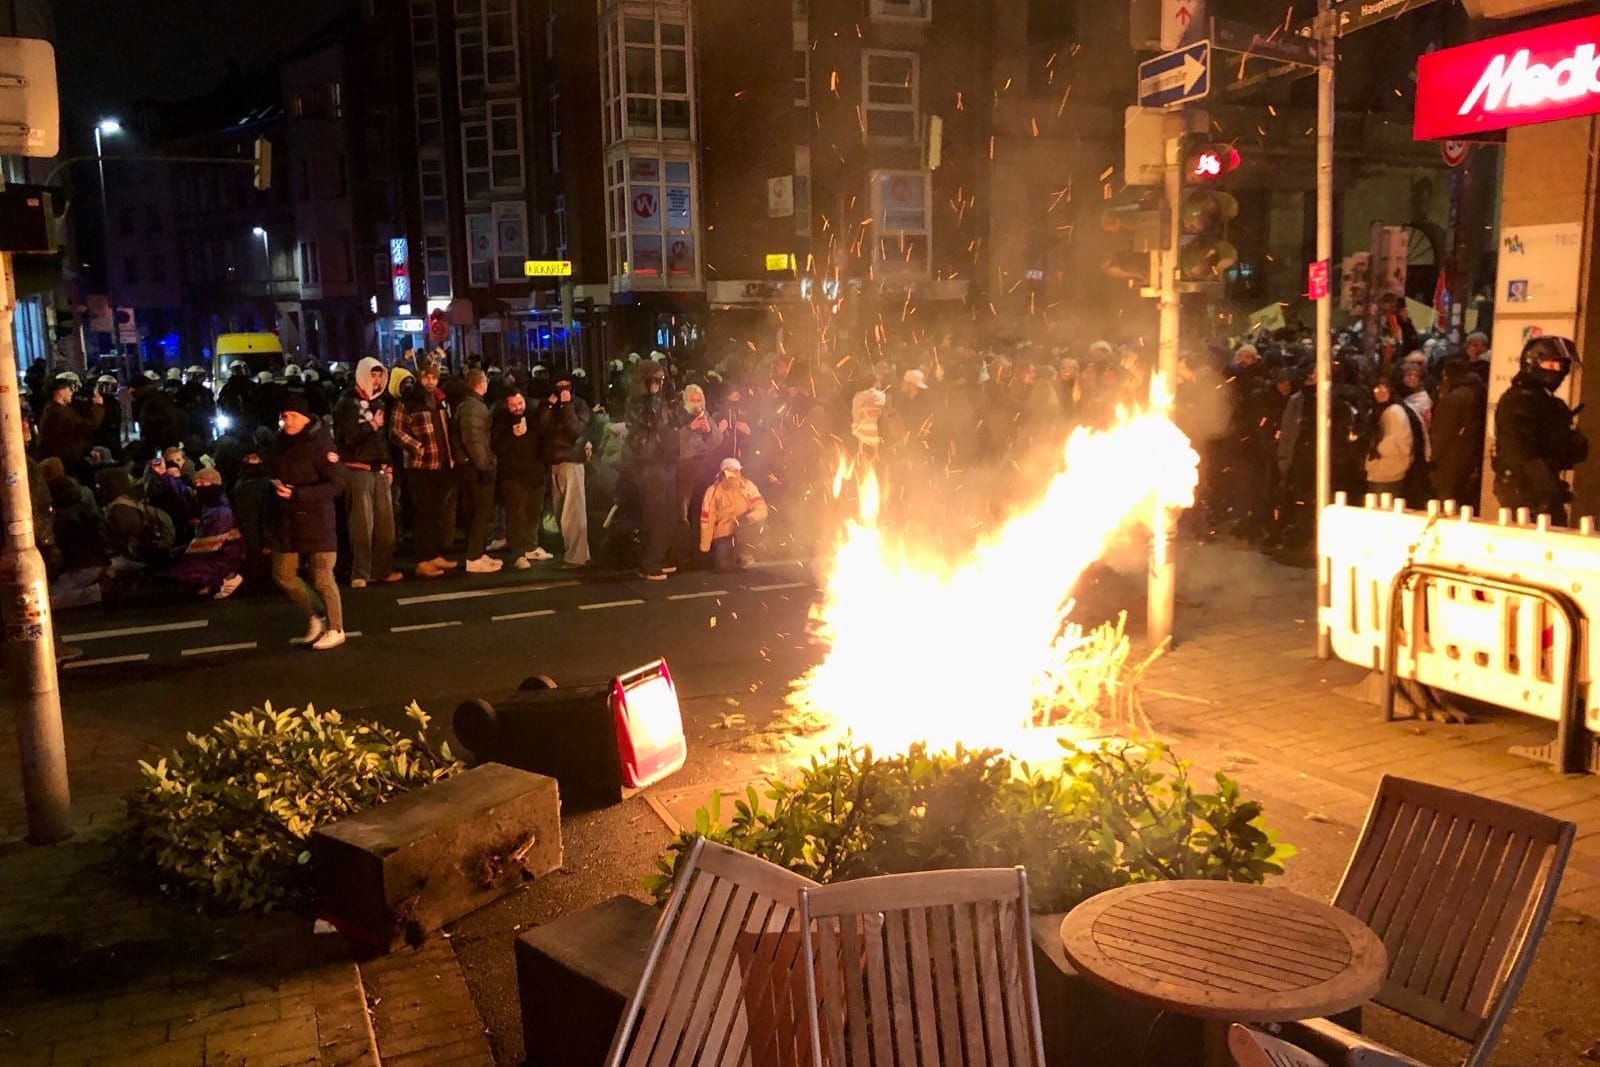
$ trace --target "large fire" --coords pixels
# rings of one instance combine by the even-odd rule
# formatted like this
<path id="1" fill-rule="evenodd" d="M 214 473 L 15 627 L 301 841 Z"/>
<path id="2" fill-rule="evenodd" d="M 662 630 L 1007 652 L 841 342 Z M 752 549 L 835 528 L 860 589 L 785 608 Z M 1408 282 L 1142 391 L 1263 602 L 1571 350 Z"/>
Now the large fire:
<path id="1" fill-rule="evenodd" d="M 896 752 L 921 739 L 936 749 L 962 743 L 1028 754 L 1054 748 L 1055 733 L 1031 729 L 1039 704 L 1064 684 L 1063 669 L 1084 635 L 1067 621 L 1074 584 L 1123 532 L 1147 523 L 1156 505 L 1178 509 L 1192 505 L 1199 461 L 1186 436 L 1158 409 L 1127 413 L 1107 432 L 1075 431 L 1060 454 L 1061 465 L 1039 497 L 981 541 L 967 557 L 949 561 L 928 548 L 892 536 L 879 525 L 879 488 L 872 470 L 859 471 L 859 516 L 847 527 L 813 619 L 817 636 L 830 648 L 824 661 L 795 684 L 790 703 L 819 712 L 846 728 L 857 742 Z"/>

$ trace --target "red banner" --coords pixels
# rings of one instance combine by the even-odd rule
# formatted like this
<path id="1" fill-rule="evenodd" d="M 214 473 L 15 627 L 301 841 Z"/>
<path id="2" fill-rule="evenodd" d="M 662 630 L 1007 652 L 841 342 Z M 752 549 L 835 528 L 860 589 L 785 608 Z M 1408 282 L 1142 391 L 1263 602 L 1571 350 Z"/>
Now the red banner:
<path id="1" fill-rule="evenodd" d="M 1487 131 L 1600 113 L 1600 15 L 1539 27 L 1421 56 L 1418 62 L 1418 82 L 1414 132 L 1417 140 L 1470 136 Z"/>

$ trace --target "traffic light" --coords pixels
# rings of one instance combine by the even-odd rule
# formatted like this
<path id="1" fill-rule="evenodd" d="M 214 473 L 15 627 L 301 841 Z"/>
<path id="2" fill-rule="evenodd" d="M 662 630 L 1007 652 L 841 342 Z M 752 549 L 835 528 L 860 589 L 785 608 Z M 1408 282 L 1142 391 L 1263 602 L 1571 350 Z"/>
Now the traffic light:
<path id="1" fill-rule="evenodd" d="M 257 190 L 266 191 L 270 189 L 272 181 L 272 143 L 265 136 L 257 136 L 254 145 L 254 163 L 253 167 L 254 181 L 254 186 Z"/>
<path id="2" fill-rule="evenodd" d="M 1225 272 L 1238 261 L 1237 248 L 1225 239 L 1228 223 L 1240 213 L 1237 198 L 1217 187 L 1220 181 L 1240 165 L 1240 156 L 1235 146 L 1193 139 L 1186 147 L 1183 164 L 1184 192 L 1179 216 L 1182 236 L 1178 267 L 1178 282 L 1195 284 L 1220 283 Z"/>
<path id="3" fill-rule="evenodd" d="M 1120 239 L 1108 239 L 1101 265 L 1103 272 L 1112 277 L 1148 290 L 1156 285 L 1156 263 L 1162 243 L 1163 197 L 1159 187 L 1129 185 L 1113 195 L 1101 215 L 1101 228 L 1105 233 L 1119 235 Z"/>

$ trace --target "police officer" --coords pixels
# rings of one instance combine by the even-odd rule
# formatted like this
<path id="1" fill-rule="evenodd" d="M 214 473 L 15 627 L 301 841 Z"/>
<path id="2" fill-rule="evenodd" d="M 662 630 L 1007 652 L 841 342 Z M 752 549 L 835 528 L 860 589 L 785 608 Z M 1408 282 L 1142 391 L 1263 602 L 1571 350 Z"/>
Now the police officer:
<path id="1" fill-rule="evenodd" d="M 1574 364 L 1581 365 L 1572 340 L 1556 337 L 1538 337 L 1527 342 L 1520 359 L 1520 371 L 1505 394 L 1501 397 L 1495 413 L 1495 446 L 1494 450 L 1495 494 L 1501 505 L 1511 508 L 1528 508 L 1533 515 L 1549 514 L 1552 525 L 1563 526 L 1568 522 L 1567 505 L 1573 494 L 1560 475 L 1584 460 L 1589 452 L 1586 436 L 1573 425 L 1574 413 L 1554 392 L 1561 387 Z"/>

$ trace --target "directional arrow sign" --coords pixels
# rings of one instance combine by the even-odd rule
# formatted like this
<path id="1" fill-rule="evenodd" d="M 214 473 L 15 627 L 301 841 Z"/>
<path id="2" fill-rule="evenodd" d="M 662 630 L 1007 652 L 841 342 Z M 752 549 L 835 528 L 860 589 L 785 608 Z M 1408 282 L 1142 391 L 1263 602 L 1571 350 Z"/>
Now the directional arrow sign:
<path id="1" fill-rule="evenodd" d="M 1207 97 L 1210 87 L 1210 61 L 1211 43 L 1208 39 L 1140 64 L 1138 75 L 1138 94 L 1140 107 L 1164 107 Z"/>

